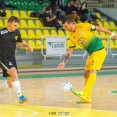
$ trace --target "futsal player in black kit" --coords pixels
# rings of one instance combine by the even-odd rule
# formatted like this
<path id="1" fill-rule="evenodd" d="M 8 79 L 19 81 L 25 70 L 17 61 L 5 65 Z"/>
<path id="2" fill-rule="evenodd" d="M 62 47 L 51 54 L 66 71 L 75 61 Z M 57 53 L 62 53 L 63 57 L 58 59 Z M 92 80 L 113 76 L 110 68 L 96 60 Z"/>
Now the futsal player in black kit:
<path id="1" fill-rule="evenodd" d="M 33 52 L 33 48 L 30 45 L 26 44 L 23 43 L 21 37 L 19 30 L 17 28 L 19 23 L 19 19 L 17 17 L 13 16 L 11 16 L 8 20 L 7 27 L 0 30 L 0 66 L 3 71 L 3 77 L 7 77 L 8 79 L 8 81 L 3 83 L 3 84 L 0 85 L 0 92 L 2 92 L 9 88 L 13 87 L 15 91 L 18 95 L 19 99 L 19 103 L 21 104 L 25 102 L 26 100 L 27 102 L 27 98 L 22 94 L 19 80 L 18 79 L 17 66 L 15 57 L 15 53 L 16 45 L 19 47 L 27 47 L 29 51 L 29 52 Z"/>

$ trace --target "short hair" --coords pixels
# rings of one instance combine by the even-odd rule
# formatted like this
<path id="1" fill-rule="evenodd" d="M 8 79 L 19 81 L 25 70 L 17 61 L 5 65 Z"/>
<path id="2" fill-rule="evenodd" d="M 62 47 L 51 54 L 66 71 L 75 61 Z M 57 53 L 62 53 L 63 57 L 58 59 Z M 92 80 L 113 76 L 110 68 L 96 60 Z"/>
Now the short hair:
<path id="1" fill-rule="evenodd" d="M 45 11 L 49 11 L 50 10 L 50 6 L 46 7 Z"/>
<path id="2" fill-rule="evenodd" d="M 15 16 L 11 16 L 8 20 L 8 23 L 16 22 L 19 23 L 19 19 Z"/>
<path id="3" fill-rule="evenodd" d="M 69 0 L 69 2 L 72 2 L 74 0 Z"/>
<path id="4" fill-rule="evenodd" d="M 73 18 L 68 17 L 64 17 L 62 21 L 62 25 L 63 24 L 67 22 L 69 25 L 71 22 L 75 22 L 71 19 Z"/>

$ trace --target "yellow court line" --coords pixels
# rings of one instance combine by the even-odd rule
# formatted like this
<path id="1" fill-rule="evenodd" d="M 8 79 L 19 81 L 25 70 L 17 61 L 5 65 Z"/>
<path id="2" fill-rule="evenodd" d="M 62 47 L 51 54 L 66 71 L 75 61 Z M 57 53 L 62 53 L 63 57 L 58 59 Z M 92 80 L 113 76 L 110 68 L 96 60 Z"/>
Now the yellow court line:
<path id="1" fill-rule="evenodd" d="M 117 112 L 112 111 L 98 110 L 86 109 L 76 108 L 72 108 L 56 107 L 37 106 L 21 105 L 14 105 L 0 104 L 0 117 L 65 117 L 63 116 L 68 117 L 117 117 Z"/>

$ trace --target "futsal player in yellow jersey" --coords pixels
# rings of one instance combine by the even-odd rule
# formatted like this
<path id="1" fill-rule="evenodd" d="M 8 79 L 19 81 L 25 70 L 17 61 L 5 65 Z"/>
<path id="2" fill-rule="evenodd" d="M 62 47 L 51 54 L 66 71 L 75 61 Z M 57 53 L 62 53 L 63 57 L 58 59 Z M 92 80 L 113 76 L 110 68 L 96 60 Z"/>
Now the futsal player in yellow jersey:
<path id="1" fill-rule="evenodd" d="M 117 39 L 117 34 L 114 33 L 104 28 L 87 23 L 83 23 L 75 24 L 70 17 L 65 17 L 62 22 L 63 25 L 65 29 L 71 32 L 70 39 L 70 43 L 68 51 L 66 53 L 65 58 L 62 63 L 59 64 L 57 68 L 60 70 L 62 70 L 67 62 L 70 58 L 72 55 L 74 48 L 78 45 L 85 49 L 88 52 L 89 56 L 87 59 L 85 67 L 84 75 L 85 81 L 85 86 L 83 90 L 84 91 L 75 92 L 77 91 L 72 91 L 74 94 L 81 98 L 81 100 L 77 102 L 80 103 L 92 102 L 91 101 L 91 90 L 96 80 L 96 75 L 97 71 L 101 68 L 104 61 L 106 57 L 106 51 L 100 39 L 99 38 L 94 36 L 93 32 L 94 30 L 101 31 L 108 34 L 116 39 Z"/>

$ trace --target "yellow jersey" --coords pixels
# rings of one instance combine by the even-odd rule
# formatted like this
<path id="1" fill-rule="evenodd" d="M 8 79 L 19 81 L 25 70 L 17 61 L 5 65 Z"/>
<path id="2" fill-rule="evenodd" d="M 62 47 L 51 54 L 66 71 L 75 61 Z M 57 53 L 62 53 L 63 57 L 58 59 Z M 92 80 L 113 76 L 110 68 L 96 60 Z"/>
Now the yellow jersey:
<path id="1" fill-rule="evenodd" d="M 100 39 L 99 38 L 94 36 L 93 31 L 94 30 L 97 28 L 93 25 L 88 23 L 78 23 L 80 24 L 76 24 L 76 28 L 77 27 L 75 32 L 72 32 L 70 36 L 70 43 L 69 48 L 73 48 L 77 46 L 79 46 L 86 50 L 87 50 L 88 53 L 91 54 L 95 51 L 99 50 L 103 48 L 104 48 L 104 47 Z"/>

